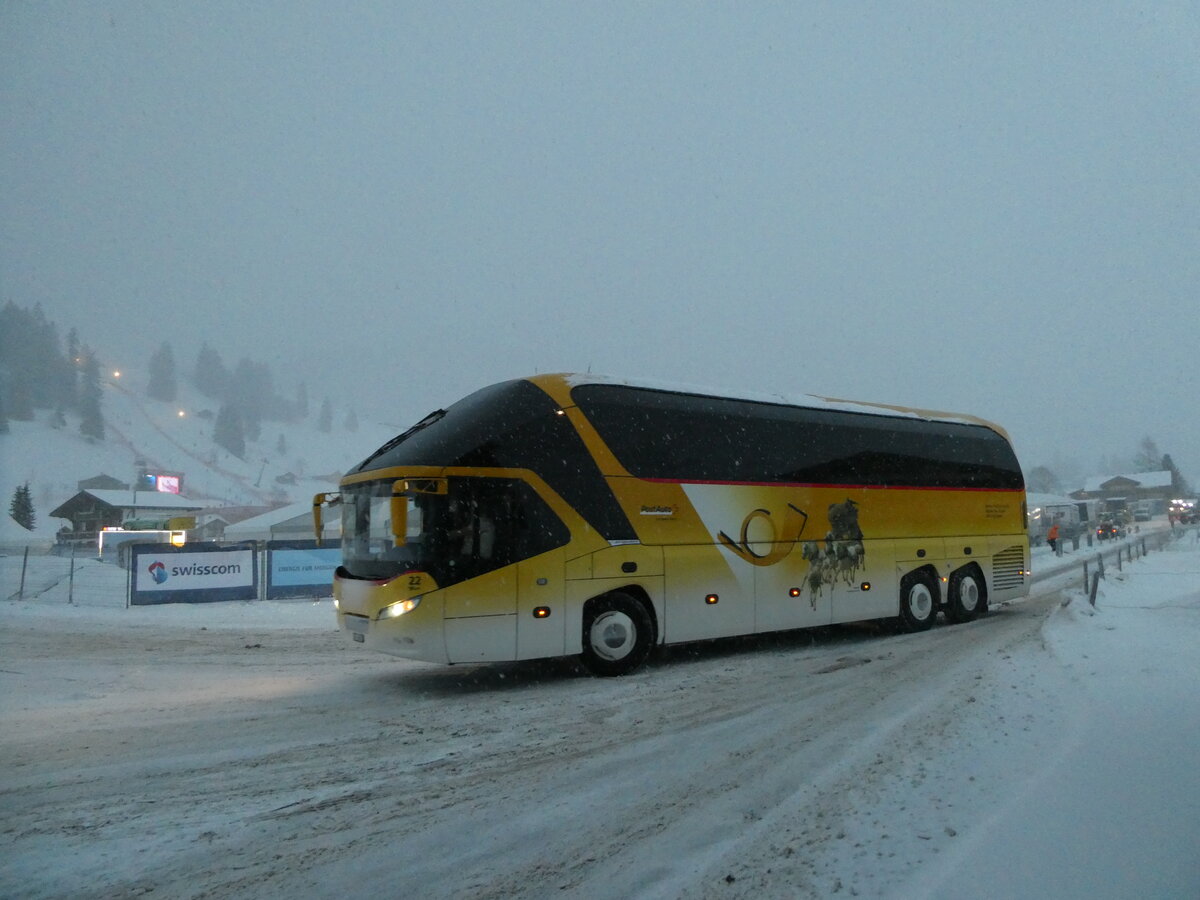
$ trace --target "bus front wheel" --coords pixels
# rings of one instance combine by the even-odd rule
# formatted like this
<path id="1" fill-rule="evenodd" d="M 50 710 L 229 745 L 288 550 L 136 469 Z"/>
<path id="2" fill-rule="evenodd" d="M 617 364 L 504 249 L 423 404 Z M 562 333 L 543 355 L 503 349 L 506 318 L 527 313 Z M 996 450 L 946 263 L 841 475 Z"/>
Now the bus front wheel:
<path id="1" fill-rule="evenodd" d="M 927 572 L 918 571 L 909 573 L 901 580 L 900 595 L 900 622 L 907 631 L 919 631 L 929 629 L 934 623 L 937 612 L 936 586 Z"/>
<path id="2" fill-rule="evenodd" d="M 637 669 L 649 655 L 653 632 L 653 623 L 644 605 L 627 594 L 616 592 L 592 600 L 586 607 L 583 622 L 583 663 L 594 674 L 602 676 L 619 676 Z"/>

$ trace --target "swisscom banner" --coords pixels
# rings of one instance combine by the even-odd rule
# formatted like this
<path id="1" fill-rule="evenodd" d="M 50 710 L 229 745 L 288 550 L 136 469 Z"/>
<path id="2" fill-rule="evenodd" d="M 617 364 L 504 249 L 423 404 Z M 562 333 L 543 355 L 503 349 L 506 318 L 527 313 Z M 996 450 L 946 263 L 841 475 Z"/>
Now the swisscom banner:
<path id="1" fill-rule="evenodd" d="M 146 605 L 175 602 L 203 602 L 258 599 L 258 573 L 256 547 L 252 542 L 239 544 L 195 544 L 181 548 L 166 544 L 136 544 L 131 554 L 130 605 Z"/>

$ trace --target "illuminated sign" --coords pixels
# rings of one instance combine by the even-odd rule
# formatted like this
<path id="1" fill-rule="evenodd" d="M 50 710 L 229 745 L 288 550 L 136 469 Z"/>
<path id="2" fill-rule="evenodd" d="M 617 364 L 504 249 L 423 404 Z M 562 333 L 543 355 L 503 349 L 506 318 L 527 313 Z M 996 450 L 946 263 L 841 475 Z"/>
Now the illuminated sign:
<path id="1" fill-rule="evenodd" d="M 176 475 L 157 475 L 155 478 L 155 489 L 160 492 L 176 494 L 180 494 L 180 476 Z"/>
<path id="2" fill-rule="evenodd" d="M 139 464 L 138 472 L 135 483 L 135 490 L 144 490 L 170 493 L 178 495 L 182 492 L 183 480 L 183 473 L 177 472 L 149 470 Z"/>

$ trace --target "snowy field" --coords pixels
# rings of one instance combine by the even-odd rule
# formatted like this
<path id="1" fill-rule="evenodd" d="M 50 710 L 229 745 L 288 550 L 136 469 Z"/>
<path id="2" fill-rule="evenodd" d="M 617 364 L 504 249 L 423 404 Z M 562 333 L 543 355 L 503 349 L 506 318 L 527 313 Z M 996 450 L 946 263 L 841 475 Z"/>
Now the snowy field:
<path id="1" fill-rule="evenodd" d="M 621 898 L 927 897 L 1200 898 L 1200 543 L 1194 528 L 1163 550 L 1107 572 L 1094 610 L 1081 592 L 1082 578 L 1043 580 L 1027 601 L 1007 605 L 973 623 L 904 636 L 868 627 L 824 629 L 674 648 L 631 677 L 606 680 L 587 677 L 571 661 L 449 668 L 396 660 L 359 650 L 336 633 L 329 601 L 124 608 L 125 572 L 93 561 L 79 562 L 69 585 L 66 559 L 30 557 L 25 601 L 0 599 L 0 897 L 518 897 Z M 17 591 L 21 557 L 0 557 L 3 599 Z"/>

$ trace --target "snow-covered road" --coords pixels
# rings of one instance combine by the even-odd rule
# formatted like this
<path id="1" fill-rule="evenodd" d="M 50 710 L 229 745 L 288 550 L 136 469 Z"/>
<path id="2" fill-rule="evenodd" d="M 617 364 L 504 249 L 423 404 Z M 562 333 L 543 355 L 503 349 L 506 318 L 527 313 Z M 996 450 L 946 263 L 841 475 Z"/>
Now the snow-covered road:
<path id="1" fill-rule="evenodd" d="M 1030 786 L 1041 784 L 1093 734 L 1094 708 L 1067 658 L 1079 645 L 1048 640 L 1046 623 L 1065 614 L 1057 592 L 998 609 L 979 622 L 896 636 L 873 628 L 835 628 L 673 649 L 633 676 L 608 680 L 586 677 L 569 662 L 448 668 L 393 660 L 348 645 L 332 628 L 328 604 L 264 604 L 236 622 L 222 622 L 213 609 L 66 608 L 60 603 L 3 604 L 0 895 L 29 897 L 325 897 L 698 897 L 953 896 L 988 852 L 990 829 L 1013 827 Z M 1195 831 L 1162 843 L 1165 888 L 1200 886 Z M 1187 802 L 1171 822 L 1200 826 L 1196 777 L 1175 787 Z M 1200 560 L 1194 553 L 1157 553 L 1135 565 L 1150 568 L 1156 559 Z M 1008 896 L 996 875 L 978 894 Z M 1184 735 L 1200 730 L 1195 717 L 1180 726 Z M 1099 833 L 1112 822 L 1081 822 Z"/>

